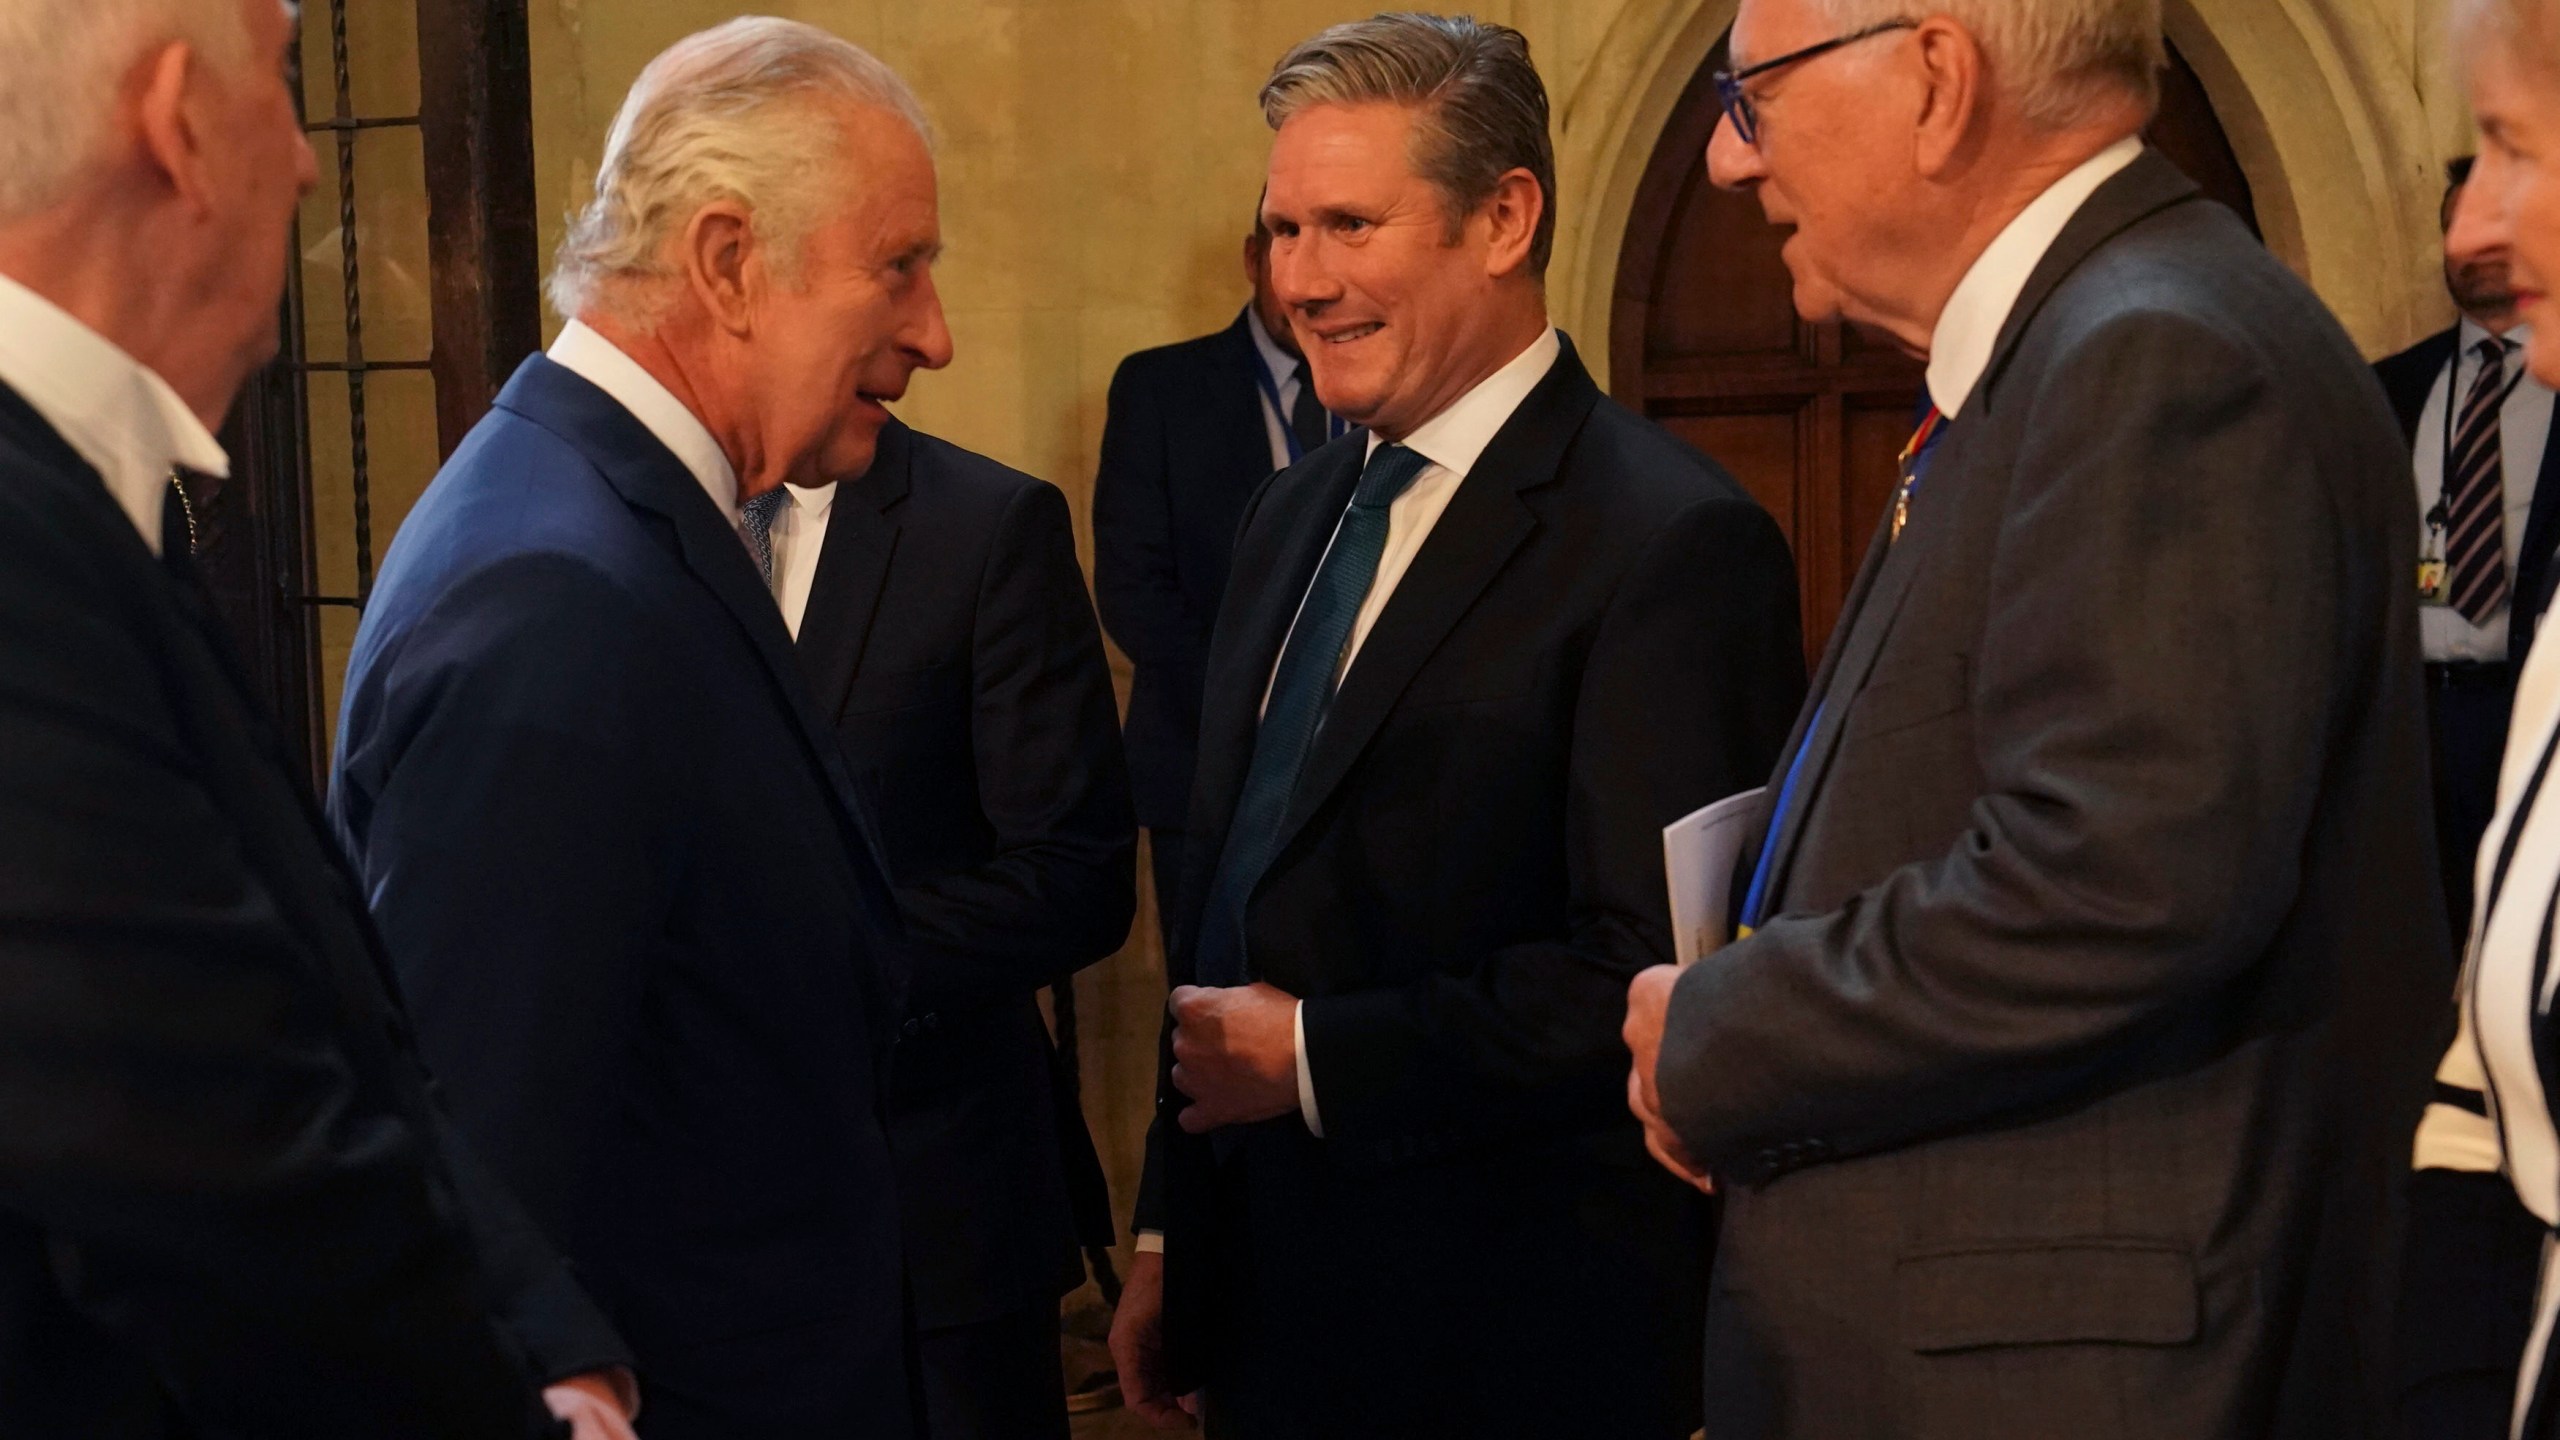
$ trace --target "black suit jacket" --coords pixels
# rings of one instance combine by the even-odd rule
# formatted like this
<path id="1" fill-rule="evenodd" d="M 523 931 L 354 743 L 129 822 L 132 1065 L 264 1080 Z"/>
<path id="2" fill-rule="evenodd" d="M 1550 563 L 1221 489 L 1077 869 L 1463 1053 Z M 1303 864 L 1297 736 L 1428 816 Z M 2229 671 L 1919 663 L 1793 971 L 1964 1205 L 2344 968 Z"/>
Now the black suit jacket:
<path id="1" fill-rule="evenodd" d="M 2519 669 L 2560 582 L 2560 442 L 2545 446 L 2512 587 L 2509 658 Z M 2460 333 L 2457 325 L 2374 365 L 2409 447 L 2442 443 L 2441 435 L 2420 436 L 2418 432 L 2429 397 L 2440 388 Z"/>
<path id="2" fill-rule="evenodd" d="M 1112 381 L 1094 501 L 1095 589 L 1103 622 L 1134 666 L 1125 735 L 1139 822 L 1154 830 L 1182 829 L 1193 775 L 1210 632 L 1225 591 L 1239 520 L 1253 491 L 1272 473 L 1272 454 L 1255 374 L 1262 362 L 1242 312 L 1230 327 L 1211 335 L 1133 354 L 1123 361 Z"/>
<path id="3" fill-rule="evenodd" d="M 1601 396 L 1569 345 L 1460 485 L 1357 654 L 1309 758 L 1275 858 L 1247 904 L 1247 950 L 1259 976 L 1299 997 L 1323 1140 L 1295 1116 L 1244 1129 L 1228 1163 L 1173 1124 L 1183 1097 L 1162 1087 L 1139 1224 L 1166 1232 L 1169 1335 L 1176 1367 L 1259 1434 L 1684 1436 L 1696 1412 L 1695 1349 L 1708 1224 L 1696 1196 L 1651 1166 L 1625 1104 L 1624 991 L 1634 972 L 1672 957 L 1660 831 L 1676 817 L 1758 781 L 1803 687 L 1793 565 L 1772 519 L 1712 462 Z M 1214 646 L 1178 934 L 1194 938 L 1255 744 L 1259 705 L 1281 643 L 1363 466 L 1368 437 L 1355 432 L 1270 481 L 1247 516 Z"/>
<path id="4" fill-rule="evenodd" d="M 1112 1239 L 1100 1168 L 1065 1076 L 1058 1076 L 1037 993 L 1116 951 L 1134 914 L 1135 837 L 1111 678 L 1079 566 L 1066 501 L 1053 486 L 891 421 L 868 474 L 838 487 L 797 648 L 822 712 L 832 721 L 857 788 L 871 797 L 914 960 L 913 984 L 887 1111 L 918 1322 L 926 1328 L 976 1322 L 1051 1303 L 1082 1280 L 1075 1196 L 1100 1244 Z"/>
<path id="5" fill-rule="evenodd" d="M 893 957 L 896 921 L 833 737 L 809 700 L 786 629 L 743 544 L 693 475 L 628 412 L 588 382 L 541 356 L 529 359 L 419 501 L 390 549 L 358 635 L 345 692 L 332 811 L 369 887 L 424 1042 L 460 1123 L 571 1259 L 641 1356 L 653 1436 L 904 1434 L 909 1421 L 899 1230 L 879 1099 L 903 984 Z"/>
<path id="6" fill-rule="evenodd" d="M 1978 388 L 1940 447 L 1899 543 L 1880 532 L 1819 676 L 1798 799 L 1778 837 L 1777 918 L 1682 977 L 1657 1072 L 1667 1114 L 1693 1155 L 1729 1181 L 1709 1333 L 1709 1434 L 2340 1437 L 2383 1422 L 2390 1212 L 2442 1033 L 2451 971 L 2432 852 L 2414 604 L 2415 521 L 2401 445 L 2371 372 L 2317 298 L 2160 156 L 2149 152 L 2090 199 L 2032 275 Z"/>
<path id="7" fill-rule="evenodd" d="M 172 1436 L 531 1436 L 552 1431 L 536 1383 L 628 1360 L 628 1354 L 504 1192 L 463 1153 L 432 1102 L 363 905 L 292 760 L 262 715 L 199 588 L 156 561 L 93 470 L 14 393 L 0 387 L 0 1435 L 108 1440 Z"/>

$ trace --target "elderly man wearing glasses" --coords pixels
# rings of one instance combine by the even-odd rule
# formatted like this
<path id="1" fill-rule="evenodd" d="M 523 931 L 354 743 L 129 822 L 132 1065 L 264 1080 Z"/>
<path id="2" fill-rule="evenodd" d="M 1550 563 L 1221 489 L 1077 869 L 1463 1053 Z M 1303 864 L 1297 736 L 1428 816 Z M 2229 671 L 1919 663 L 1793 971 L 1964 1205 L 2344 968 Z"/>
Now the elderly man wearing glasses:
<path id="1" fill-rule="evenodd" d="M 2431 847 L 2415 614 L 2416 530 L 2397 427 L 2358 352 L 2314 296 L 2142 141 L 2163 57 L 2160 0 L 1942 0 L 1911 18 L 1892 0 L 1743 0 L 1710 171 L 1793 231 L 1786 253 L 1808 315 L 1840 315 L 1927 358 L 1930 403 L 1786 758 L 1747 875 L 1746 935 L 1690 970 L 1648 972 L 1630 993 L 1631 1094 L 1658 1156 L 1727 1196 L 1708 1324 L 1707 1434 L 1714 1436 L 2342 1437 L 2376 1425 L 2386 1217 L 2452 980 Z"/>

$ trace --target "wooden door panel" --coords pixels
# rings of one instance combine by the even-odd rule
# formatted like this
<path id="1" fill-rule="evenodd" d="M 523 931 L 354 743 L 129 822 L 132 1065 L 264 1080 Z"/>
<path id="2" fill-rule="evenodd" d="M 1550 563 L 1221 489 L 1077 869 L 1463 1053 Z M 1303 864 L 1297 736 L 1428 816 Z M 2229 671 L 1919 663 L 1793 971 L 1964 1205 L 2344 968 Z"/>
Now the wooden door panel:
<path id="1" fill-rule="evenodd" d="M 1722 463 L 1776 520 L 1791 546 L 1799 545 L 1796 524 L 1800 405 L 1790 405 L 1754 413 L 1665 416 L 1658 422 L 1685 441 Z"/>

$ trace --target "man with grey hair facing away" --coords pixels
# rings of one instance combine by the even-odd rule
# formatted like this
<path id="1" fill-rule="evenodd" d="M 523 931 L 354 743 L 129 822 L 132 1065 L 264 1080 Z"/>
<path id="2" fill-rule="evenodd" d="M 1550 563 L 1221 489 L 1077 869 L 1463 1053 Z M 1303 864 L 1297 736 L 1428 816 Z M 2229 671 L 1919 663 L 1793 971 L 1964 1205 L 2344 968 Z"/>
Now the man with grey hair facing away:
<path id="1" fill-rule="evenodd" d="M 1556 218 L 1547 94 L 1518 32 L 1467 18 L 1393 13 L 1323 31 L 1282 58 L 1261 96 L 1274 137 L 1265 202 L 1273 282 L 1326 408 L 1362 426 L 1273 478 L 1246 507 L 1210 651 L 1159 1099 L 1138 1214 L 1145 1241 L 1112 1337 L 1125 1391 L 1157 1423 L 1183 1424 L 1176 1397 L 1199 1391 L 1213 1435 L 1685 1440 L 1698 1420 L 1697 1366 L 1710 1220 L 1704 1199 L 1654 1168 L 1624 1104 L 1623 990 L 1636 973 L 1675 954 L 1661 852 L 1664 825 L 1753 783 L 1771 761 L 1803 687 L 1794 571 L 1777 525 L 1713 462 L 1605 398 L 1546 312 L 1544 279 Z"/>
<path id="2" fill-rule="evenodd" d="M 0 1435 L 38 1440 L 174 1440 L 178 1437 L 539 1437 L 624 1440 L 625 1348 L 499 1186 L 458 1144 L 432 1098 L 356 886 L 203 594 L 171 476 L 183 467 L 200 486 L 229 468 L 214 433 L 244 380 L 275 352 L 292 214 L 315 169 L 285 77 L 294 17 L 274 0 L 0 0 Z"/>
<path id="3" fill-rule="evenodd" d="M 1631 990 L 1632 1100 L 1666 1163 L 1720 1185 L 1727 1200 L 1707 1329 L 1707 1432 L 1719 1440 L 2062 1435 L 2078 1440 L 2323 1440 L 2388 1431 L 2390 1218 L 2452 979 L 2434 863 L 2416 621 L 2416 527 L 2399 430 L 2359 352 L 2315 296 L 2141 140 L 2163 60 L 2160 0 L 1956 0 L 1917 14 L 1885 0 L 1743 0 L 1709 170 L 1786 226 L 1800 309 L 1842 316 L 1927 358 L 1928 410 L 1790 747 L 1748 867 L 1743 938 L 1685 971 L 1649 971 Z"/>
<path id="4" fill-rule="evenodd" d="M 353 650 L 331 809 L 372 894 L 426 1051 L 462 1126 L 512 1184 L 640 1355 L 650 1440 L 903 1436 L 914 1426 L 895 1192 L 879 1106 L 904 987 L 894 915 L 867 817 L 800 673 L 771 585 L 771 525 L 785 486 L 863 473 L 912 373 L 947 363 L 951 346 L 931 272 L 939 247 L 935 176 L 919 106 L 903 82 L 860 48 L 798 22 L 750 17 L 681 40 L 642 71 L 611 130 L 590 204 L 564 239 L 551 291 L 569 324 L 546 355 L 529 359 L 424 495 L 391 548 Z"/>

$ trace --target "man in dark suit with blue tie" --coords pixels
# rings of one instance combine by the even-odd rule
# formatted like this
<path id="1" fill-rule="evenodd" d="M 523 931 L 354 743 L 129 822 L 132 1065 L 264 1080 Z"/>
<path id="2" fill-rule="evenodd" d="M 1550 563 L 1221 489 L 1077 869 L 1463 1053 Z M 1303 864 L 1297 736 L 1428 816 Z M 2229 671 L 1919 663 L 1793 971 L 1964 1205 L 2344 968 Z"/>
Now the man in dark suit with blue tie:
<path id="1" fill-rule="evenodd" d="M 1136 1220 L 1145 1238 L 1113 1334 L 1124 1389 L 1143 1414 L 1178 1425 L 1177 1397 L 1203 1390 L 1211 1432 L 1244 1437 L 1572 1437 L 1678 1440 L 1692 1432 L 1709 1221 L 1701 1198 L 1651 1169 L 1623 1101 L 1625 1051 L 1615 1035 L 1626 980 L 1673 955 L 1662 828 L 1757 779 L 1802 688 L 1793 569 L 1777 525 L 1714 463 L 1607 399 L 1547 315 L 1543 277 L 1556 222 L 1546 93 L 1517 31 L 1462 18 L 1395 14 L 1335 27 L 1292 50 L 1266 85 L 1274 280 L 1326 403 L 1365 426 L 1272 479 L 1248 507 L 1212 644 L 1158 1106 Z"/>
<path id="2" fill-rule="evenodd" d="M 518 1191 L 638 1352 L 651 1440 L 910 1435 L 914 1421 L 897 1202 L 880 1105 L 906 977 L 875 840 L 769 589 L 771 502 L 785 483 L 862 472 L 912 372 L 945 364 L 951 346 L 930 270 L 939 247 L 934 175 L 916 99 L 862 50 L 798 22 L 747 18 L 683 40 L 644 69 L 618 119 L 589 205 L 564 241 L 551 298 L 571 321 L 547 356 L 529 359 L 428 490 L 389 551 L 349 666 L 332 811 L 375 901 L 425 1048 L 463 1129 Z"/>
<path id="3" fill-rule="evenodd" d="M 1217 333 L 1127 356 L 1112 381 L 1094 500 L 1095 588 L 1103 623 L 1134 667 L 1124 732 L 1138 821 L 1147 828 L 1159 916 L 1169 915 L 1183 866 L 1185 815 L 1193 774 L 1209 635 L 1226 587 L 1238 520 L 1261 482 L 1344 432 L 1343 422 L 1325 411 L 1270 280 L 1269 233 L 1258 212 L 1242 253 L 1252 297 L 1232 324 Z"/>

